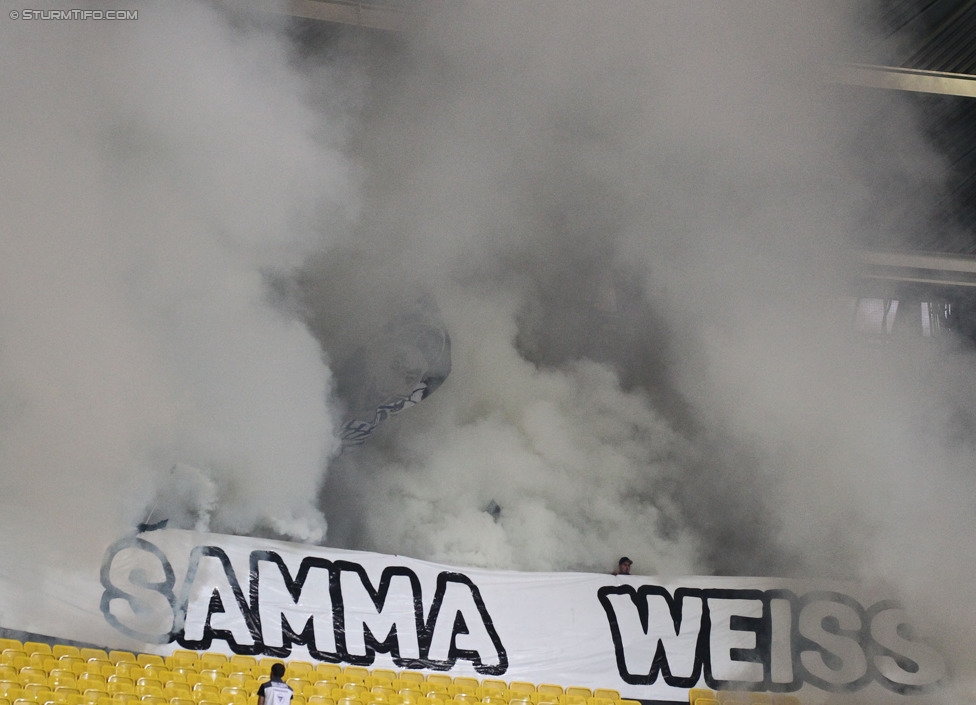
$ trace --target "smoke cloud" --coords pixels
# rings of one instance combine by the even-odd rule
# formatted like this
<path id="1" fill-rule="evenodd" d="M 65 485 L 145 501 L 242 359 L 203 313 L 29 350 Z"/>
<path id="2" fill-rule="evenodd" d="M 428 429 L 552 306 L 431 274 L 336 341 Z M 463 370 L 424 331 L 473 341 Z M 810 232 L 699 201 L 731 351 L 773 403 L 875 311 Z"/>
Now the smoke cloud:
<path id="1" fill-rule="evenodd" d="M 639 574 L 707 573 L 838 577 L 886 584 L 924 611 L 948 647 L 970 648 L 974 413 L 970 351 L 911 343 L 879 349 L 852 342 L 845 296 L 852 245 L 900 242 L 932 219 L 944 172 L 903 99 L 853 93 L 828 81 L 833 65 L 860 57 L 879 27 L 864 6 L 603 2 L 422 3 L 406 33 L 309 38 L 280 16 L 236 16 L 206 5 L 146 6 L 135 23 L 2 22 L 2 40 L 21 68 L 1 75 L 4 218 L 0 219 L 0 442 L 3 578 L 22 561 L 54 566 L 71 555 L 94 555 L 139 521 L 287 538 L 497 568 L 609 571 L 625 553 Z M 353 408 L 345 370 L 386 363 L 356 357 L 419 301 L 441 320 L 451 340 L 451 374 L 431 398 L 382 422 L 363 446 L 340 451 L 335 430 Z"/>

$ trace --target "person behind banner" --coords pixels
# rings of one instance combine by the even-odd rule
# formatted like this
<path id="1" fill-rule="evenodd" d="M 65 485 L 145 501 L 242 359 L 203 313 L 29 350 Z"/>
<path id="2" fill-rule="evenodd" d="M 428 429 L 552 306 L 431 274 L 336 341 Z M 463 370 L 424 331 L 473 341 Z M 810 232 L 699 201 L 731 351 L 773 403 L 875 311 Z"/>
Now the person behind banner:
<path id="1" fill-rule="evenodd" d="M 285 673 L 285 668 L 284 664 L 279 662 L 272 665 L 270 671 L 270 680 L 263 683 L 258 687 L 257 694 L 257 705 L 290 705 L 293 694 L 293 689 L 282 680 Z"/>
<path id="2" fill-rule="evenodd" d="M 632 560 L 625 556 L 619 559 L 617 567 L 611 574 L 615 576 L 620 575 L 631 575 Z"/>

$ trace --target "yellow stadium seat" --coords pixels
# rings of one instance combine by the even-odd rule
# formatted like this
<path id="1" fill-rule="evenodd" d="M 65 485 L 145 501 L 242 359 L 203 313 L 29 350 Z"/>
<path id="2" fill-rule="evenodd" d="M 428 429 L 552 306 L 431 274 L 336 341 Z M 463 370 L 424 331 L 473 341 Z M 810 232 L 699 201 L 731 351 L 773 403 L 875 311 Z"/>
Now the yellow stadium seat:
<path id="1" fill-rule="evenodd" d="M 507 705 L 508 701 L 507 699 L 500 695 L 495 695 L 493 694 L 487 695 L 481 694 L 481 702 L 485 705 Z"/>
<path id="2" fill-rule="evenodd" d="M 299 693 L 307 686 L 311 686 L 312 684 L 310 680 L 298 677 L 290 677 L 284 681 L 292 688 L 295 693 Z"/>
<path id="3" fill-rule="evenodd" d="M 307 661 L 296 660 L 286 663 L 286 674 L 291 677 L 301 677 L 307 679 L 309 679 L 308 675 L 315 670 L 315 666 L 311 663 Z"/>
<path id="4" fill-rule="evenodd" d="M 148 697 L 153 697 L 165 700 L 165 695 L 161 686 L 157 684 L 137 684 L 135 690 L 136 695 L 138 695 L 141 700 L 144 700 Z"/>
<path id="5" fill-rule="evenodd" d="M 235 687 L 247 689 L 247 685 L 249 681 L 254 680 L 250 673 L 232 673 L 227 676 L 227 687 Z"/>
<path id="6" fill-rule="evenodd" d="M 194 651 L 183 649 L 176 649 L 166 658 L 167 662 L 174 666 L 183 666 L 196 668 L 199 662 L 199 654 Z"/>
<path id="7" fill-rule="evenodd" d="M 303 693 L 307 698 L 313 695 L 331 697 L 332 689 L 336 686 L 328 681 L 316 681 L 316 682 L 304 688 Z"/>
<path id="8" fill-rule="evenodd" d="M 293 695 L 292 701 L 292 705 L 306 705 L 306 701 L 303 695 Z"/>
<path id="9" fill-rule="evenodd" d="M 594 697 L 610 700 L 620 700 L 620 692 L 614 689 L 600 688 L 594 688 Z"/>
<path id="10" fill-rule="evenodd" d="M 564 690 L 562 686 L 554 684 L 542 683 L 536 687 L 537 692 L 547 695 L 552 695 L 557 696 L 564 694 Z"/>
<path id="11" fill-rule="evenodd" d="M 58 662 L 51 654 L 35 653 L 29 656 L 29 665 L 40 669 L 48 672 L 51 668 L 57 667 Z"/>
<path id="12" fill-rule="evenodd" d="M 120 663 L 138 663 L 135 654 L 131 652 L 123 650 L 113 650 L 109 652 L 109 660 L 117 665 Z"/>
<path id="13" fill-rule="evenodd" d="M 65 655 L 80 657 L 80 650 L 77 646 L 65 644 L 56 644 L 52 646 L 52 653 L 53 657 L 58 658 Z"/>
<path id="14" fill-rule="evenodd" d="M 219 702 L 219 690 L 216 686 L 203 683 L 200 683 L 193 686 L 191 692 L 192 698 L 198 703 L 202 701 Z"/>
<path id="15" fill-rule="evenodd" d="M 178 698 L 192 699 L 192 687 L 184 681 L 168 680 L 163 686 L 164 693 L 169 699 Z"/>
<path id="16" fill-rule="evenodd" d="M 177 697 L 172 697 L 169 701 L 169 705 L 197 705 L 191 698 Z"/>
<path id="17" fill-rule="evenodd" d="M 0 651 L 6 649 L 10 649 L 23 650 L 23 642 L 16 639 L 10 638 L 0 638 Z"/>
<path id="18" fill-rule="evenodd" d="M 314 694 L 306 697 L 306 701 L 307 705 L 335 705 L 335 701 L 331 697 L 317 694 Z"/>
<path id="19" fill-rule="evenodd" d="M 90 705 L 96 705 L 97 701 L 101 698 L 108 700 L 112 699 L 111 698 L 110 694 L 104 690 L 93 688 L 89 688 L 84 690 L 82 694 L 84 698 L 84 701 Z"/>
<path id="20" fill-rule="evenodd" d="M 336 701 L 336 705 L 364 705 L 360 699 L 353 697 L 344 697 Z"/>
<path id="21" fill-rule="evenodd" d="M 521 696 L 515 695 L 509 698 L 509 705 L 532 705 L 532 701 L 527 694 L 522 694 Z"/>
<path id="22" fill-rule="evenodd" d="M 612 699 L 593 696 L 587 699 L 587 705 L 616 705 L 616 702 Z"/>
<path id="23" fill-rule="evenodd" d="M 22 648 L 7 648 L 0 652 L 0 663 L 8 665 L 14 665 L 14 659 L 22 660 L 25 664 L 29 662 L 29 658 Z"/>
<path id="24" fill-rule="evenodd" d="M 24 687 L 18 681 L 0 681 L 0 697 L 4 698 L 7 700 L 15 700 L 24 694 Z"/>
<path id="25" fill-rule="evenodd" d="M 84 664 L 85 660 L 81 658 L 79 654 L 63 654 L 57 657 L 58 668 L 72 670 L 76 667 L 77 664 Z"/>
<path id="26" fill-rule="evenodd" d="M 370 677 L 370 673 L 367 668 L 358 666 L 345 666 L 343 668 L 342 675 L 347 679 L 349 679 L 364 683 L 366 679 Z"/>
<path id="27" fill-rule="evenodd" d="M 115 672 L 115 666 L 108 658 L 97 658 L 93 657 L 88 659 L 86 663 L 88 672 L 93 673 L 98 673 L 102 675 Z"/>
<path id="28" fill-rule="evenodd" d="M 99 688 L 104 689 L 106 682 L 105 678 L 99 673 L 83 672 L 77 676 L 76 682 L 79 689 L 83 691 L 87 688 Z"/>
<path id="29" fill-rule="evenodd" d="M 213 652 L 203 652 L 199 654 L 199 663 L 201 669 L 210 668 L 217 668 L 222 664 L 229 662 L 228 656 L 224 654 Z"/>
<path id="30" fill-rule="evenodd" d="M 342 674 L 342 669 L 340 665 L 332 663 L 318 663 L 314 670 L 317 678 L 335 681 L 336 678 Z"/>
<path id="31" fill-rule="evenodd" d="M 514 681 L 509 684 L 509 690 L 516 693 L 531 693 L 536 692 L 536 687 L 533 683 L 518 681 Z"/>
<path id="32" fill-rule="evenodd" d="M 13 700 L 13 705 L 39 705 L 35 700 L 24 698 L 17 698 Z"/>
<path id="33" fill-rule="evenodd" d="M 508 686 L 507 682 L 497 679 L 483 679 L 481 682 L 482 693 L 497 692 L 504 692 L 508 690 Z"/>
<path id="34" fill-rule="evenodd" d="M 48 680 L 48 672 L 40 668 L 32 666 L 26 666 L 21 668 L 18 674 L 18 679 L 23 686 L 29 683 L 40 683 L 47 684 Z"/>
<path id="35" fill-rule="evenodd" d="M 131 679 L 117 676 L 111 676 L 107 679 L 106 686 L 106 690 L 110 695 L 114 695 L 118 693 L 135 693 L 135 684 Z"/>
<path id="36" fill-rule="evenodd" d="M 585 698 L 589 698 L 593 696 L 592 690 L 590 688 L 575 686 L 572 686 L 565 688 L 565 695 L 577 696 Z"/>
<path id="37" fill-rule="evenodd" d="M 479 681 L 475 678 L 458 676 L 454 678 L 454 690 L 455 694 L 477 695 L 480 685 Z"/>
<path id="38" fill-rule="evenodd" d="M 417 688 L 407 687 L 403 687 L 397 690 L 399 695 L 406 699 L 404 701 L 415 702 L 426 697 L 423 692 Z"/>
<path id="39" fill-rule="evenodd" d="M 52 649 L 49 644 L 41 642 L 28 641 L 23 644 L 23 651 L 28 654 L 37 653 L 41 653 L 52 654 Z"/>
<path id="40" fill-rule="evenodd" d="M 138 653 L 136 659 L 138 664 L 143 667 L 152 666 L 158 669 L 161 669 L 165 667 L 165 662 L 162 656 L 157 654 L 143 653 Z"/>
<path id="41" fill-rule="evenodd" d="M 55 702 L 59 705 L 81 705 L 84 701 L 83 695 L 76 690 L 64 688 L 59 688 L 53 692 L 55 692 Z"/>
<path id="42" fill-rule="evenodd" d="M 689 690 L 689 701 L 690 705 L 694 705 L 694 704 L 698 698 L 715 699 L 715 692 L 709 689 L 697 688 L 693 688 Z"/>
<path id="43" fill-rule="evenodd" d="M 361 683 L 355 681 L 351 681 L 342 684 L 339 688 L 337 694 L 334 690 L 334 699 L 353 698 L 362 700 L 362 694 L 367 693 L 367 688 Z"/>
<path id="44" fill-rule="evenodd" d="M 230 656 L 229 663 L 238 669 L 232 672 L 241 672 L 250 673 L 258 664 L 258 660 L 253 656 L 237 654 Z"/>

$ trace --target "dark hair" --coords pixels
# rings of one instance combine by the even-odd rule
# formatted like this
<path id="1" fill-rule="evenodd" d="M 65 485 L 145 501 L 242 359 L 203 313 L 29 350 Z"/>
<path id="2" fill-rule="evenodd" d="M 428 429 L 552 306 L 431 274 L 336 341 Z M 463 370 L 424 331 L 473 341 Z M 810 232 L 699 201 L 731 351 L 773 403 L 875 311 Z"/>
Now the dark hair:
<path id="1" fill-rule="evenodd" d="M 628 557 L 624 556 L 619 559 L 618 564 L 619 565 L 626 563 L 632 564 L 633 562 Z"/>
<path id="2" fill-rule="evenodd" d="M 273 678 L 281 678 L 285 673 L 285 664 L 278 662 L 271 665 L 270 673 Z"/>

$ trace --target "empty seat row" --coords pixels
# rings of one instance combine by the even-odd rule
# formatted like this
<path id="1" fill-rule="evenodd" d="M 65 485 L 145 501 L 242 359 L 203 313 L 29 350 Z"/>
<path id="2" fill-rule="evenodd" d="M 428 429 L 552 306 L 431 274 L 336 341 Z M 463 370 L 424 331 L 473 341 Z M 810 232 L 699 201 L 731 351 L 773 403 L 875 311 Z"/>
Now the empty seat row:
<path id="1" fill-rule="evenodd" d="M 60 644 L 0 639 L 0 699 L 11 705 L 63 705 L 126 705 L 137 700 L 140 705 L 255 705 L 257 687 L 268 678 L 271 665 L 282 659 L 179 650 L 165 656 Z M 286 681 L 294 688 L 294 705 L 618 705 L 621 701 L 618 691 L 496 680 L 414 671 L 405 671 L 293 660 L 286 662 Z"/>
<path id="2" fill-rule="evenodd" d="M 787 694 L 778 694 L 732 691 L 714 691 L 706 689 L 694 688 L 689 691 L 689 699 L 690 705 L 800 705 L 800 701 L 796 696 Z"/>

